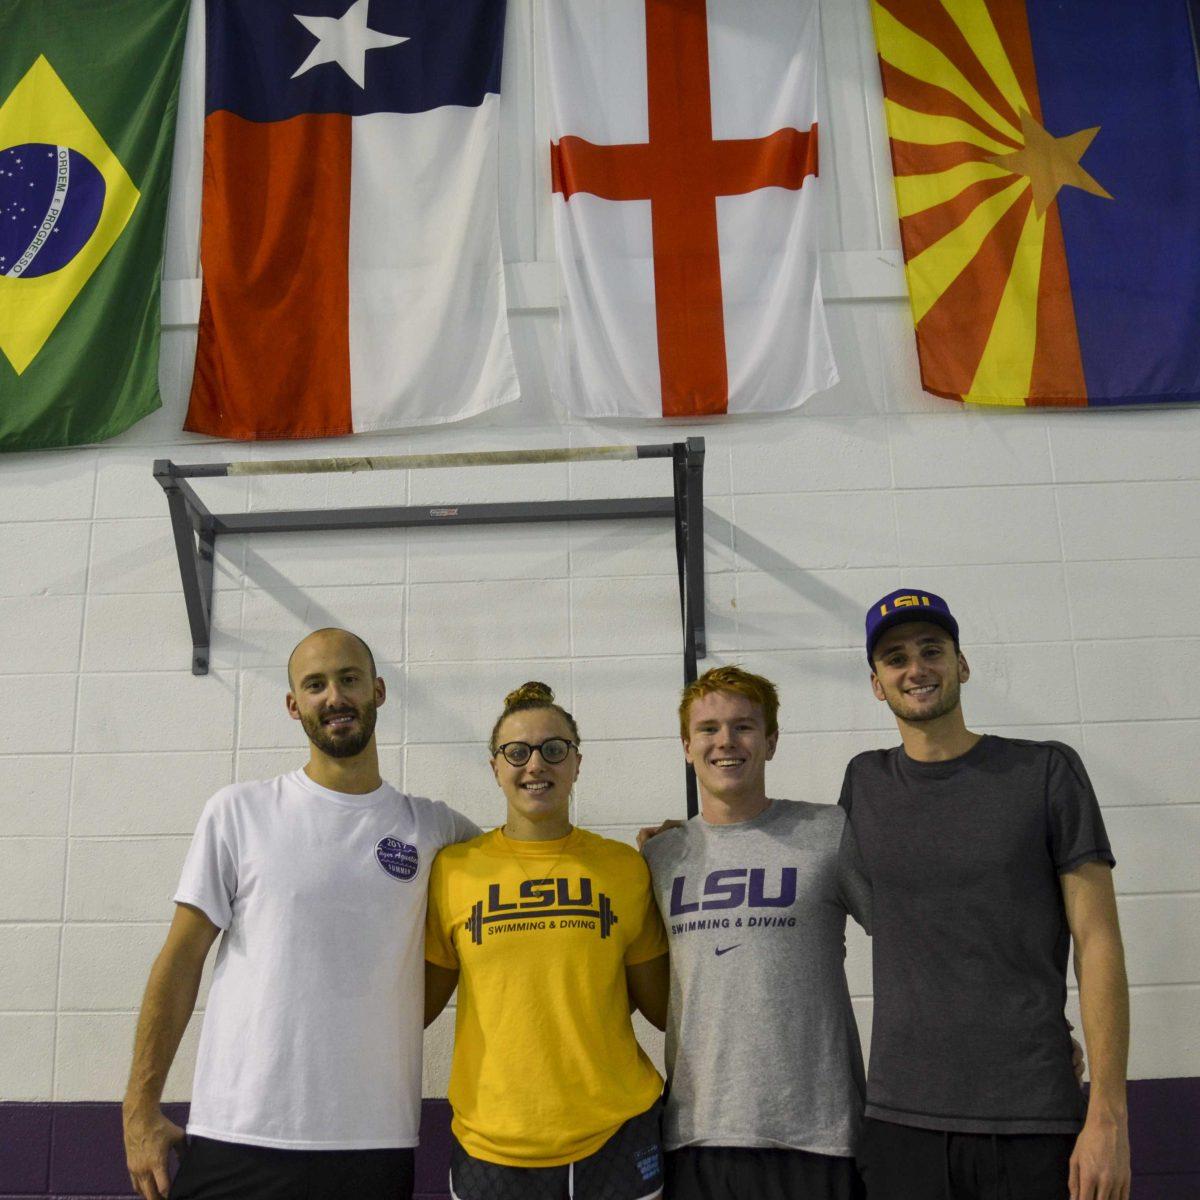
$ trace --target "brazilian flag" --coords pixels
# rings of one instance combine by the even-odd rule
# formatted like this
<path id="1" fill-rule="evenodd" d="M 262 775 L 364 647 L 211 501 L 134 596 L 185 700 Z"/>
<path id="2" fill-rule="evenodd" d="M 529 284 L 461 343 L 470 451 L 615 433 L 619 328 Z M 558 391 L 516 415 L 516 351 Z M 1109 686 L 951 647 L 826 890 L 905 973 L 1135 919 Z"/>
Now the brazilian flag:
<path id="1" fill-rule="evenodd" d="M 188 0 L 4 0 L 0 5 L 0 452 L 90 443 L 114 436 L 160 406 L 157 379 L 160 319 L 160 275 Z"/>

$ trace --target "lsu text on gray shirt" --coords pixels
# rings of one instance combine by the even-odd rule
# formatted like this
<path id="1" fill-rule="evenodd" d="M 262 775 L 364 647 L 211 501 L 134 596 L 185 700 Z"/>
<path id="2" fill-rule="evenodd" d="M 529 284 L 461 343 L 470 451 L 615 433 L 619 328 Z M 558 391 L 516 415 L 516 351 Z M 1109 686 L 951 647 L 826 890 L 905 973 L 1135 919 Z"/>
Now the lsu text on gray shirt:
<path id="1" fill-rule="evenodd" d="M 871 895 L 858 864 L 852 829 L 838 807 L 773 799 L 765 811 L 746 822 L 715 826 L 698 817 L 648 842 L 645 851 L 670 944 L 671 988 L 665 1047 L 669 1087 L 664 1116 L 664 1147 L 669 1150 L 688 1145 L 796 1149 L 847 1157 L 855 1151 L 865 1094 L 861 1049 L 844 971 L 846 913 L 869 928 Z"/>

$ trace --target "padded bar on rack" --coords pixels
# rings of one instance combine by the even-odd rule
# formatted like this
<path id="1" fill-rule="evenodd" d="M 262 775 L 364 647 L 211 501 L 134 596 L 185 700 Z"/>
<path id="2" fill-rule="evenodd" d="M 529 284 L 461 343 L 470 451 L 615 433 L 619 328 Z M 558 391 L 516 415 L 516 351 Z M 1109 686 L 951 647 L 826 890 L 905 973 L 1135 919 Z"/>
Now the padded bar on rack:
<path id="1" fill-rule="evenodd" d="M 268 460 L 245 460 L 226 463 L 192 464 L 172 464 L 172 474 L 175 478 L 245 476 L 397 470 L 574 462 L 631 460 L 645 458 L 671 457 L 674 448 L 669 444 L 627 445 L 451 453 Z"/>

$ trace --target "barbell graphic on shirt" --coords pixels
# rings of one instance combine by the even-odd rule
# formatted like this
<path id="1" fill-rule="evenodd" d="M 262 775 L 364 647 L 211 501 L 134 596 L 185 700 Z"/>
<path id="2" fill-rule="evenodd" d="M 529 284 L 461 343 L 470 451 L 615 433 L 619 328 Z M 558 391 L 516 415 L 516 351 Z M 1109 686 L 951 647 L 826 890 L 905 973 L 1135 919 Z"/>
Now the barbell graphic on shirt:
<path id="1" fill-rule="evenodd" d="M 575 918 L 598 920 L 601 939 L 607 939 L 618 920 L 609 897 L 603 893 L 598 894 L 596 907 L 569 907 L 547 908 L 540 905 L 504 905 L 499 902 L 498 885 L 491 885 L 485 914 L 485 903 L 481 899 L 473 905 L 464 927 L 469 932 L 473 945 L 482 944 L 484 926 L 499 922 L 516 922 L 527 928 L 544 928 L 547 921 Z M 529 900 L 530 885 L 553 884 L 551 880 L 533 880 L 521 886 L 522 899 Z M 591 898 L 590 880 L 583 880 L 584 887 L 578 900 L 587 905 Z M 540 895 L 534 890 L 533 896 Z"/>

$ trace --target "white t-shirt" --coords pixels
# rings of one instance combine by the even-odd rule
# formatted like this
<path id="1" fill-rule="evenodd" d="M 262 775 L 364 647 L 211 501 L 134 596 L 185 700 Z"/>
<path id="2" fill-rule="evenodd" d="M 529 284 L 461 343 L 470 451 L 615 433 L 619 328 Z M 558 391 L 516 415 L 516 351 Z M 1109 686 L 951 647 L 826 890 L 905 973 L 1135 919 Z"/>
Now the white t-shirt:
<path id="1" fill-rule="evenodd" d="M 474 824 L 442 803 L 403 794 L 386 783 L 370 794 L 352 795 L 325 789 L 300 770 L 267 781 L 232 785 L 216 793 L 205 807 L 184 866 L 175 901 L 198 907 L 223 930 L 200 1040 L 188 1132 L 217 1140 L 288 1149 L 333 1149 L 417 1146 L 420 1115 L 423 996 L 423 937 L 429 868 L 440 847 L 479 835 Z"/>

